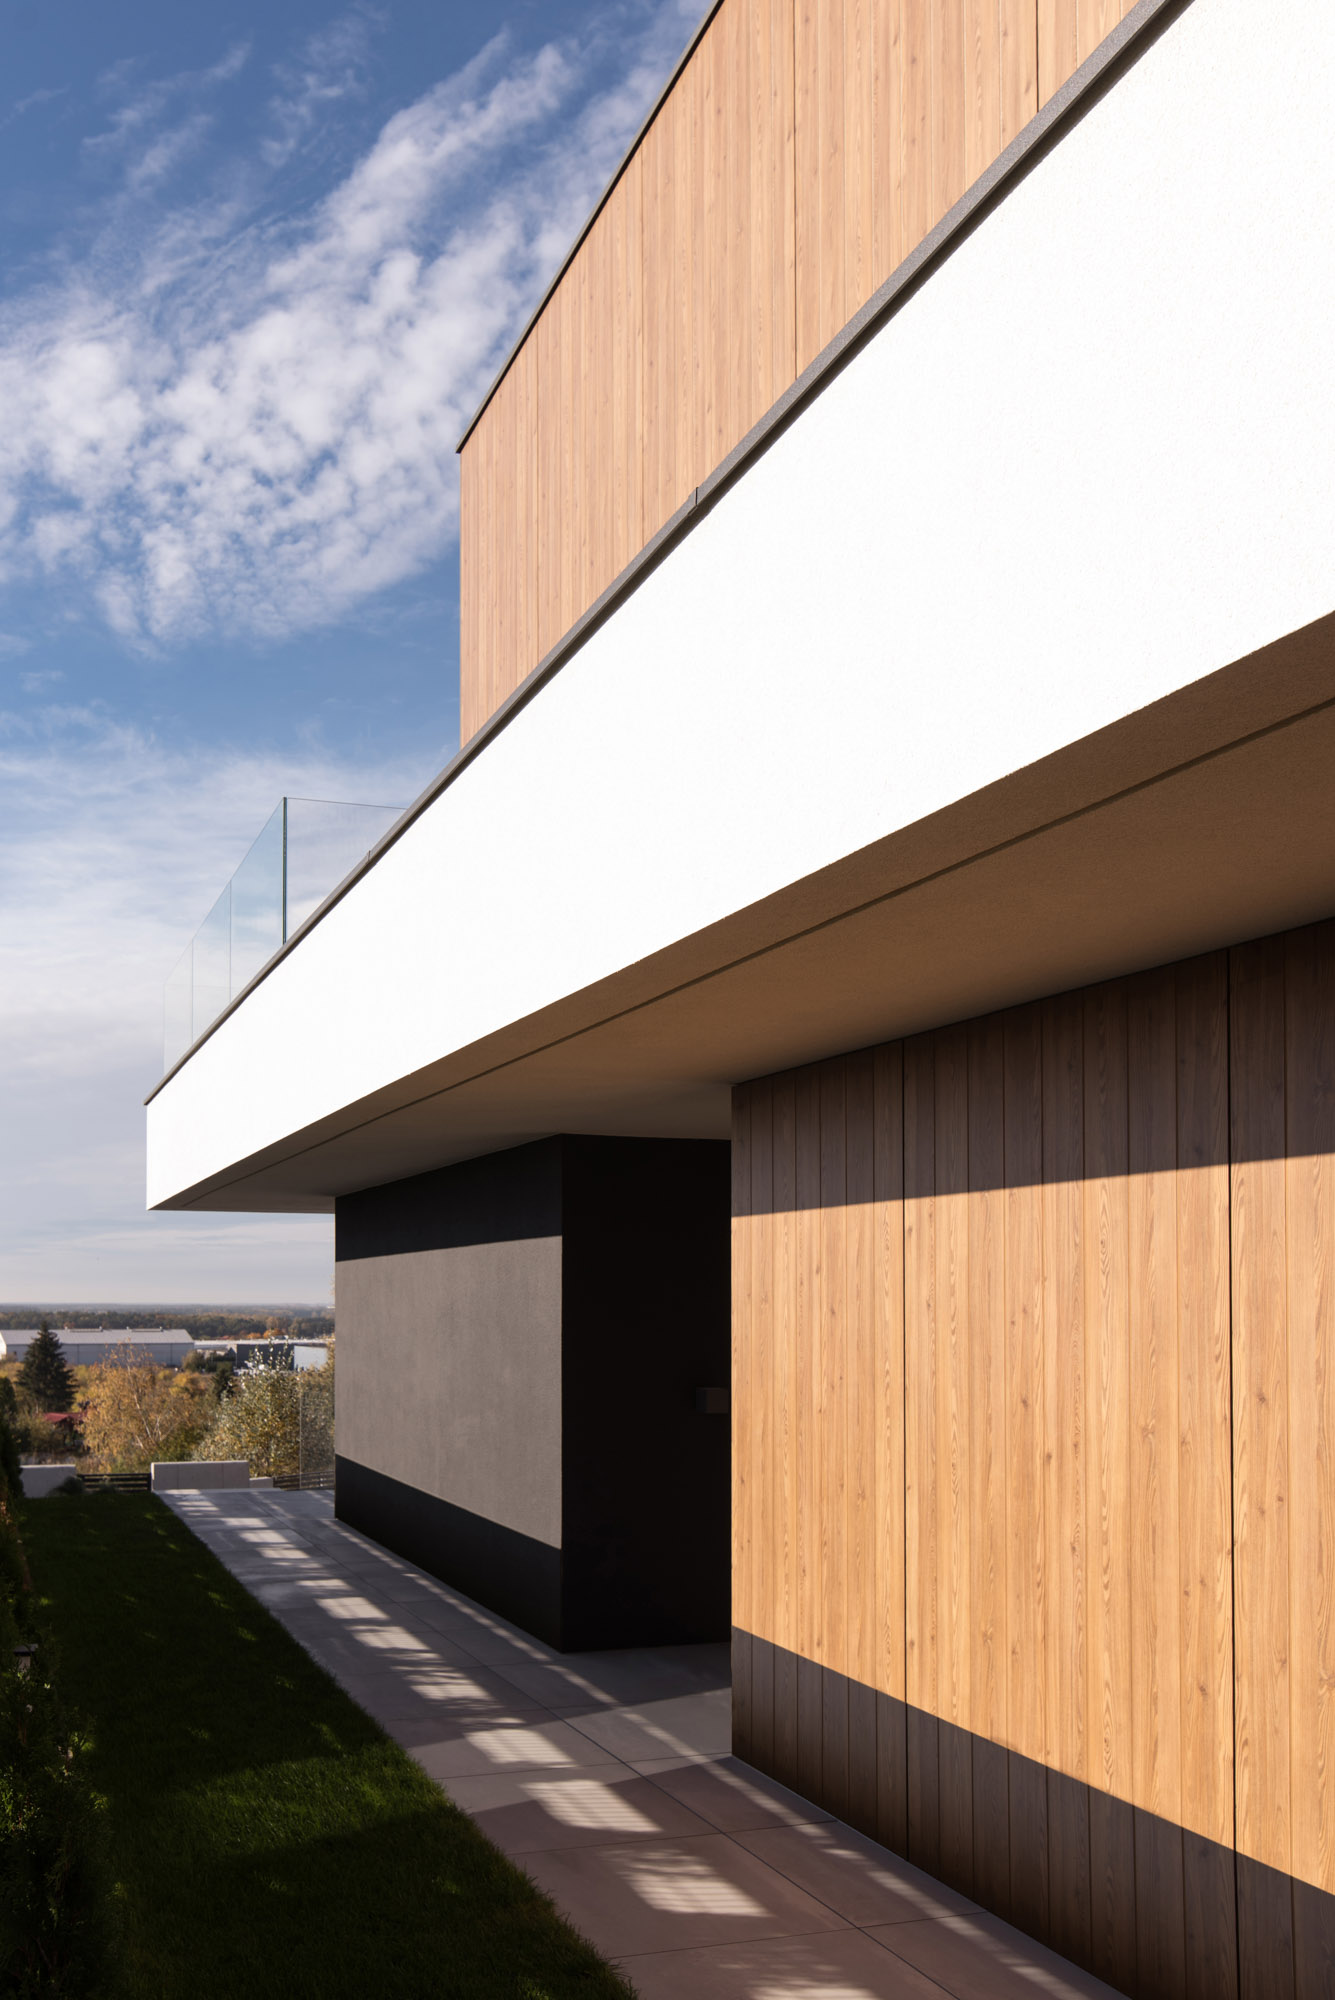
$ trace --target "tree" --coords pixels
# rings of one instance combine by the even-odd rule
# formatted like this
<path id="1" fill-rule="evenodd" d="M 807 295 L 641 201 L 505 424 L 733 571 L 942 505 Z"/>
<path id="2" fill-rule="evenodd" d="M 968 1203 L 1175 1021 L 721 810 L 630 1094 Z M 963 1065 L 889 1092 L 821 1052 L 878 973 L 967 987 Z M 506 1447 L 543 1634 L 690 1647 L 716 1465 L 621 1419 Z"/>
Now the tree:
<path id="1" fill-rule="evenodd" d="M 19 1370 L 19 1388 L 31 1401 L 36 1410 L 42 1413 L 70 1411 L 74 1400 L 74 1381 L 58 1336 L 52 1332 L 48 1320 L 43 1316 L 38 1333 L 28 1347 Z"/>
<path id="2" fill-rule="evenodd" d="M 194 1394 L 191 1380 L 154 1364 L 146 1353 L 130 1351 L 125 1358 L 102 1362 L 90 1368 L 88 1393 L 82 1418 L 85 1447 L 109 1469 L 143 1469 L 153 1462 L 189 1456 L 204 1434 L 210 1397 Z"/>
<path id="3" fill-rule="evenodd" d="M 200 1450 L 201 1457 L 214 1460 L 243 1459 L 249 1463 L 251 1473 L 259 1476 L 299 1472 L 301 1460 L 301 1394 L 298 1374 L 288 1367 L 254 1366 L 237 1377 L 229 1394 L 222 1400 L 212 1427 Z"/>

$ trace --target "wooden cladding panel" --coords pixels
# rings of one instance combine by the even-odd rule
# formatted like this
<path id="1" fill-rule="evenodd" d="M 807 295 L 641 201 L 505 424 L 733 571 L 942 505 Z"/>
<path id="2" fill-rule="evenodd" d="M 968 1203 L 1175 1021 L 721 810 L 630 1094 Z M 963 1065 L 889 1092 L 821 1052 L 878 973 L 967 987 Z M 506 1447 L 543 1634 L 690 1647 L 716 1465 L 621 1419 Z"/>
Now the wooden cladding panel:
<path id="1" fill-rule="evenodd" d="M 820 1716 L 825 1802 L 830 1769 L 858 1806 L 858 1685 L 907 1701 L 909 1850 L 998 1905 L 967 1832 L 997 1809 L 1009 1847 L 1008 1908 L 1086 1961 L 1112 1968 L 1130 1951 L 1167 1991 L 1183 1974 L 1231 1989 L 1235 1844 L 1240 1946 L 1272 1991 L 1290 1990 L 1302 1952 L 1285 1881 L 1335 1893 L 1335 1378 L 1330 1361 L 1335 1235 L 1335 927 L 1328 924 L 739 1088 L 738 1624 L 854 1685 Z M 998 1782 L 979 1744 L 1014 1752 L 994 1807 L 984 1795 Z M 1034 1781 L 1038 1766 L 1077 1788 Z"/>
<path id="2" fill-rule="evenodd" d="M 1328 1892 L 1335 1890 L 1335 1384 L 1331 1368 L 1332 1278 L 1335 1268 L 1335 943 L 1327 926 L 1235 951 L 1232 1026 L 1234 1479 L 1237 1784 L 1238 1852 Z"/>
<path id="3" fill-rule="evenodd" d="M 1177 1172 L 1179 1270 L 1177 1353 L 1179 1373 L 1180 1563 L 1182 1670 L 1182 1824 L 1213 1841 L 1231 1844 L 1233 1807 L 1231 1425 L 1229 1297 L 1230 1272 L 1228 1162 L 1228 1008 L 1226 959 L 1217 955 L 1177 974 Z"/>
<path id="4" fill-rule="evenodd" d="M 901 1066 L 897 1048 L 844 1059 L 738 1091 L 734 1116 L 734 1545 L 735 1621 L 748 1630 L 808 1659 L 855 1662 L 860 1683 L 902 1697 L 904 1687 L 903 1276 Z"/>
<path id="5" fill-rule="evenodd" d="M 1124 0 L 724 0 L 618 180 L 465 444 L 461 477 L 461 739 L 465 742 L 551 649 L 1130 9 Z"/>
<path id="6" fill-rule="evenodd" d="M 1289 1473 L 1298 1502 L 1290 1517 L 1291 1764 L 1299 1779 L 1292 1808 L 1295 1873 L 1327 1891 L 1335 1887 L 1335 1804 L 1328 1781 L 1335 1765 L 1335 1387 L 1328 1358 L 1335 1268 L 1335 1192 L 1330 1164 L 1335 1153 L 1335 956 L 1328 937 L 1311 934 L 1290 941 L 1286 971 L 1286 1083 L 1290 1155 L 1289 1368 Z M 1309 1782 L 1314 1772 L 1324 1781 L 1318 1789 Z"/>
<path id="7" fill-rule="evenodd" d="M 1000 98 L 1000 144 L 1003 151 L 1040 109 L 1039 89 L 1038 14 L 1036 0 L 1000 0 L 999 94 Z"/>
<path id="8" fill-rule="evenodd" d="M 873 1585 L 876 1594 L 873 1667 L 867 1683 L 900 1700 L 905 1696 L 904 1614 L 906 1548 L 904 1530 L 904 1232 L 903 1061 L 900 1047 L 885 1047 L 872 1052 L 874 1317 L 872 1402 L 877 1416 L 873 1442 L 877 1479 L 871 1534 L 874 1548 Z"/>

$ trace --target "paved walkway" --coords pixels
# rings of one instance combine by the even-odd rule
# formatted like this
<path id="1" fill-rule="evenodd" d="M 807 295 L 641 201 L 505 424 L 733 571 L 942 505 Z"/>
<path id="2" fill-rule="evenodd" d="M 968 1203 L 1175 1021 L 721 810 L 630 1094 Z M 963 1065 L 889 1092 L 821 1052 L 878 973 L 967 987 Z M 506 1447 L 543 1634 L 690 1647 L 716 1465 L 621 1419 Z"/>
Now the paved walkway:
<path id="1" fill-rule="evenodd" d="M 166 1496 L 177 1512 L 310 1652 L 628 1976 L 644 2000 L 958 2000 L 1089 2000 L 1110 1990 L 927 1876 L 729 1757 L 728 1653 L 721 1645 L 561 1656 L 335 1520 L 328 1494 L 222 1493 Z"/>

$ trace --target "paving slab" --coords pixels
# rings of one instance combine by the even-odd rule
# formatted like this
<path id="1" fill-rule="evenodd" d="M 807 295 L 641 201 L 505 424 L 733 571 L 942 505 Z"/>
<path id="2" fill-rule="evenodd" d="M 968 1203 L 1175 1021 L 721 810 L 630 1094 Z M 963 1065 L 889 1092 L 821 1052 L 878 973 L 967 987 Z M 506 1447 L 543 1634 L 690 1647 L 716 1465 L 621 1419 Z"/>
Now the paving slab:
<path id="1" fill-rule="evenodd" d="M 691 1808 L 718 1830 L 734 1833 L 766 1827 L 800 1825 L 831 1821 L 831 1814 L 729 1755 L 715 1758 L 680 1757 L 633 1762 L 633 1768 Z"/>
<path id="2" fill-rule="evenodd" d="M 731 1694 L 727 1688 L 704 1693 L 676 1696 L 624 1706 L 615 1706 L 580 1715 L 574 1724 L 607 1750 L 625 1761 L 687 1755 L 714 1757 L 727 1755 L 731 1748 Z"/>
<path id="3" fill-rule="evenodd" d="M 890 1955 L 863 1931 L 847 1929 L 812 1935 L 625 1957 L 621 1963 L 641 2000 L 944 2000 L 941 1985 Z"/>
<path id="4" fill-rule="evenodd" d="M 978 1910 L 968 1915 L 956 1915 L 941 1921 L 921 1921 L 870 1932 L 891 1952 L 931 1978 L 958 2000 L 1033 2000 L 1036 1993 L 1048 2000 L 1107 2000 L 1113 1990 L 994 1916 Z"/>
<path id="5" fill-rule="evenodd" d="M 843 1919 L 724 1835 L 712 1833 L 659 1842 L 621 1841 L 597 1846 L 551 1849 L 525 1855 L 528 1873 L 603 1951 L 615 1959 L 672 1948 L 731 1943 L 842 1928 Z"/>
<path id="6" fill-rule="evenodd" d="M 606 1753 L 596 1744 L 562 1721 L 539 1712 L 527 1718 L 490 1718 L 474 1720 L 445 1732 L 444 1722 L 433 1742 L 413 1746 L 412 1753 L 432 1777 L 442 1780 L 497 1771 L 538 1771 L 600 1765 L 606 1761 Z M 395 1734 L 392 1717 L 385 1721 L 390 1734 Z"/>
<path id="7" fill-rule="evenodd" d="M 822 1824 L 790 1825 L 736 1833 L 739 1841 L 758 1857 L 862 1928 L 971 1914 L 975 1907 L 970 1901 L 867 1838 L 832 1819 Z"/>
<path id="8" fill-rule="evenodd" d="M 564 1656 L 335 1520 L 331 1495 L 254 1490 L 162 1496 L 223 1562 L 362 1707 L 535 1879 L 597 1948 L 621 1964 L 642 2000 L 1026 2000 L 1093 2000 L 1112 1991 L 731 1755 L 728 1648 L 674 1647 Z"/>
<path id="9" fill-rule="evenodd" d="M 657 1786 L 616 1762 L 574 1768 L 512 1775 L 493 1772 L 444 1780 L 445 1790 L 504 1852 L 523 1859 L 536 1852 L 574 1846 L 605 1846 L 609 1841 L 660 1840 L 669 1836 L 704 1834 L 713 1831 L 707 1822 Z"/>

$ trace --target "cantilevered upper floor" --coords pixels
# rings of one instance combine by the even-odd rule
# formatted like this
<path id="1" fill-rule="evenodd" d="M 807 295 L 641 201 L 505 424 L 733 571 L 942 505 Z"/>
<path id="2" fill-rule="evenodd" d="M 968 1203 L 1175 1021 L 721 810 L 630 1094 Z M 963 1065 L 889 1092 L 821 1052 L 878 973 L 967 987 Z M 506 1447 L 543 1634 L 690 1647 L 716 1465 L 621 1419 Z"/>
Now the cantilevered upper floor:
<path id="1" fill-rule="evenodd" d="M 478 699 L 461 756 L 174 1068 L 149 1105 L 149 1200 L 156 1205 L 315 1209 L 339 1193 L 556 1131 L 724 1136 L 731 1082 L 1335 911 L 1335 481 L 1329 330 L 1335 322 L 1334 14 L 1319 0 L 1259 12 L 1243 0 L 1139 7 L 1019 134 L 999 169 L 963 199 L 718 472 L 701 473 L 672 525 L 630 563 L 593 615 L 561 634 L 604 574 L 595 568 Z M 520 596 L 517 532 L 509 570 L 490 575 L 485 619 L 501 630 Z M 465 575 L 477 579 L 477 489 L 465 479 Z M 603 369 L 577 387 L 614 408 L 614 379 Z M 844 158 L 859 128 L 844 64 Z M 609 447 L 606 487 L 630 461 Z"/>
<path id="2" fill-rule="evenodd" d="M 654 111 L 475 418 L 462 444 L 461 740 L 469 739 L 812 364 L 1134 9 L 1131 0 L 716 0 Z"/>

